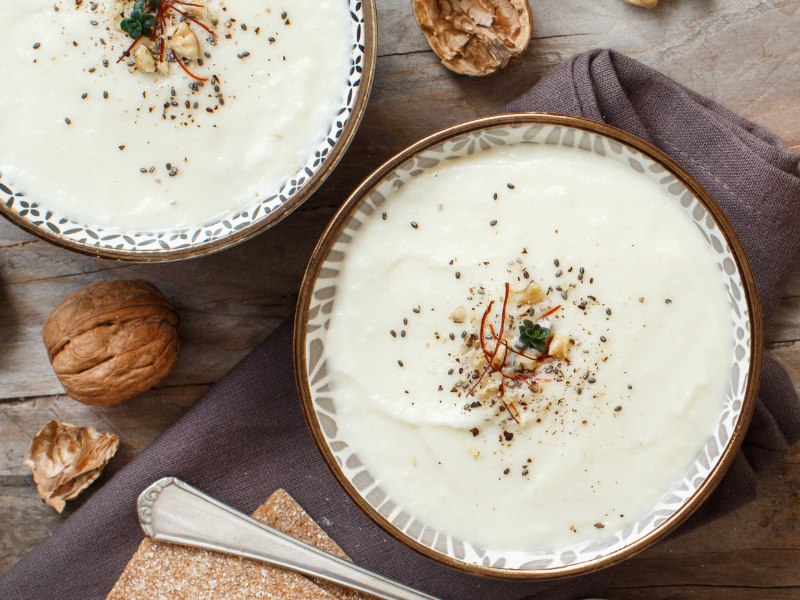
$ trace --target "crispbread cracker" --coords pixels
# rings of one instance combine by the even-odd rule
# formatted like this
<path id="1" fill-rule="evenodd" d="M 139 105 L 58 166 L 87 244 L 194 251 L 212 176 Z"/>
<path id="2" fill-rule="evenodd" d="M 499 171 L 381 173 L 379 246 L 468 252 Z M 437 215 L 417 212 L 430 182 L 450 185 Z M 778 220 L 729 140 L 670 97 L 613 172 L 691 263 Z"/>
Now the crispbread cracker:
<path id="1" fill-rule="evenodd" d="M 199 600 L 215 598 L 235 599 L 246 598 L 275 599 L 300 598 L 312 600 L 359 599 L 368 596 L 323 581 L 315 582 L 299 574 L 262 563 L 198 549 L 157 542 L 145 537 L 108 596 L 109 600 L 132 599 L 195 599 Z M 341 549 L 304 511 L 284 489 L 278 489 L 253 514 L 254 518 L 291 536 L 343 558 L 348 558 Z"/>

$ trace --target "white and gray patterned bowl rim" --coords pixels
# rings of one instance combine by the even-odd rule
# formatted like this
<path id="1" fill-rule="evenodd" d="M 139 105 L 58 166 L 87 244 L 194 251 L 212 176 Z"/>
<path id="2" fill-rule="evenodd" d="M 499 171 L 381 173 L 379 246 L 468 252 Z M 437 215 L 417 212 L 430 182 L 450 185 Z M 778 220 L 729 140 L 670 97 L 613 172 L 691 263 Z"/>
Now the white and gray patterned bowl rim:
<path id="1" fill-rule="evenodd" d="M 295 371 L 304 411 L 316 442 L 333 474 L 351 497 L 377 523 L 395 537 L 428 557 L 474 574 L 521 579 L 551 578 L 589 572 L 624 560 L 662 538 L 686 519 L 714 488 L 734 458 L 751 417 L 760 375 L 763 331 L 754 280 L 740 242 L 718 205 L 702 187 L 665 154 L 622 130 L 580 118 L 538 114 L 513 114 L 480 119 L 452 127 L 418 142 L 380 167 L 353 193 L 328 226 L 313 255 L 302 286 L 295 323 Z M 664 495 L 656 508 L 627 531 L 619 532 L 611 539 L 549 553 L 503 553 L 475 547 L 412 518 L 383 491 L 344 440 L 336 439 L 335 411 L 324 361 L 324 337 L 335 293 L 335 280 L 348 243 L 364 218 L 380 213 L 375 209 L 394 188 L 441 161 L 437 154 L 450 158 L 506 143 L 509 134 L 526 137 L 529 143 L 570 145 L 617 159 L 662 186 L 689 215 L 713 250 L 730 297 L 735 345 L 733 355 L 734 371 L 716 433 L 710 436 L 685 478 Z"/>
<path id="2" fill-rule="evenodd" d="M 246 240 L 278 222 L 309 198 L 335 167 L 349 145 L 362 118 L 373 80 L 376 57 L 376 13 L 374 0 L 346 0 L 350 14 L 351 36 L 350 68 L 341 104 L 325 136 L 309 154 L 295 175 L 287 178 L 276 192 L 237 212 L 197 227 L 156 232 L 123 232 L 76 221 L 47 208 L 45 200 L 28 198 L 23 191 L 15 191 L 0 171 L 0 214 L 30 233 L 57 245 L 85 254 L 113 259 L 145 262 L 175 260 L 200 256 L 226 248 Z"/>

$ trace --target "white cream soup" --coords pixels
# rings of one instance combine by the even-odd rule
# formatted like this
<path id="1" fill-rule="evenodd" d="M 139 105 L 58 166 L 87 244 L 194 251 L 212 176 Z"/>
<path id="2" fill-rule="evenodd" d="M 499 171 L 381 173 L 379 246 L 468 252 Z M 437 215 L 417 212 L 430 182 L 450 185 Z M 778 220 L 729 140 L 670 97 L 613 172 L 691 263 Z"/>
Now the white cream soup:
<path id="1" fill-rule="evenodd" d="M 661 495 L 681 479 L 714 427 L 725 398 L 732 347 L 730 307 L 710 249 L 692 223 L 658 186 L 622 164 L 581 150 L 535 145 L 501 147 L 444 163 L 409 181 L 360 227 L 348 248 L 337 286 L 326 346 L 340 432 L 390 497 L 419 521 L 475 544 L 503 551 L 557 549 L 580 541 L 608 537 L 652 510 Z"/>
<path id="2" fill-rule="evenodd" d="M 173 59 L 151 73 L 145 63 L 135 64 L 134 55 L 116 64 L 133 39 L 120 29 L 121 13 L 130 16 L 134 1 L 25 0 L 0 2 L 0 22 L 8 24 L 0 40 L 0 66 L 5 91 L 0 97 L 0 171 L 13 188 L 63 215 L 88 224 L 129 231 L 150 231 L 200 225 L 221 218 L 276 193 L 284 181 L 295 174 L 326 134 L 345 98 L 352 38 L 347 0 L 186 0 L 190 4 L 174 2 L 179 11 L 196 10 L 197 21 L 214 32 L 215 40 L 197 23 L 186 24 L 197 39 L 199 53 L 195 59 L 182 56 L 188 69 L 206 82 L 194 80 Z M 177 26 L 181 16 L 171 9 L 167 33 Z M 191 6 L 200 1 L 206 8 Z"/>

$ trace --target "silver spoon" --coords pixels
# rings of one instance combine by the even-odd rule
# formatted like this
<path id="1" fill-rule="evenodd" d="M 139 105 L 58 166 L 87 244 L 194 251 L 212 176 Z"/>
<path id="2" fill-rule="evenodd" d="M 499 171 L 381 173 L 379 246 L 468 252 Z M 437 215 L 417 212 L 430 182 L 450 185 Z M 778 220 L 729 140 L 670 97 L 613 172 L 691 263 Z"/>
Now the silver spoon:
<path id="1" fill-rule="evenodd" d="M 387 600 L 437 600 L 435 598 L 383 577 L 302 542 L 263 524 L 207 495 L 177 478 L 167 477 L 157 481 L 142 492 L 137 501 L 137 511 L 140 523 L 146 535 L 155 540 L 199 548 L 261 561 L 313 577 L 319 578 Z"/>

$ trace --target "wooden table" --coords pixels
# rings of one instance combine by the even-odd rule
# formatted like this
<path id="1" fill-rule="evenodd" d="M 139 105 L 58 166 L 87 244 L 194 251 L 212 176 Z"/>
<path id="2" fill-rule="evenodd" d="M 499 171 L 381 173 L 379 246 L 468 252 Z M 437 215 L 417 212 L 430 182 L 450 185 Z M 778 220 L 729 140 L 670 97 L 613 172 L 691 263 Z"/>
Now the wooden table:
<path id="1" fill-rule="evenodd" d="M 534 42 L 520 63 L 493 78 L 476 80 L 454 76 L 441 67 L 412 20 L 409 0 L 379 0 L 380 36 L 376 83 L 364 122 L 348 154 L 323 188 L 294 215 L 260 237 L 222 254 L 179 264 L 139 265 L 113 263 L 72 254 L 31 237 L 6 222 L 0 224 L 0 575 L 57 527 L 82 501 L 76 501 L 60 516 L 39 501 L 28 470 L 21 463 L 31 437 L 48 419 L 57 418 L 116 432 L 122 439 L 121 449 L 103 476 L 103 480 L 126 464 L 292 311 L 302 273 L 315 241 L 339 204 L 363 177 L 392 154 L 426 134 L 460 121 L 494 113 L 560 62 L 578 52 L 599 46 L 619 49 L 776 132 L 791 147 L 800 151 L 800 4 L 795 0 L 663 0 L 658 10 L 646 11 L 618 1 L 533 0 L 536 22 Z M 800 449 L 795 449 L 783 464 L 762 477 L 760 500 L 694 533 L 649 550 L 620 568 L 609 593 L 611 598 L 800 598 Z M 39 335 L 48 312 L 68 293 L 94 281 L 119 278 L 146 278 L 160 287 L 182 314 L 183 355 L 174 373 L 153 391 L 120 406 L 102 409 L 88 408 L 66 397 L 51 369 Z M 767 334 L 768 350 L 785 364 L 800 387 L 800 272 L 797 268 Z"/>

